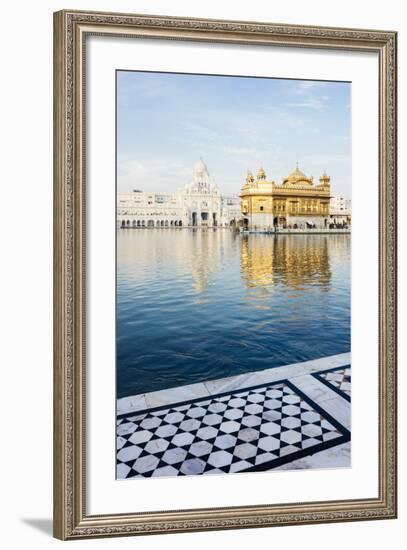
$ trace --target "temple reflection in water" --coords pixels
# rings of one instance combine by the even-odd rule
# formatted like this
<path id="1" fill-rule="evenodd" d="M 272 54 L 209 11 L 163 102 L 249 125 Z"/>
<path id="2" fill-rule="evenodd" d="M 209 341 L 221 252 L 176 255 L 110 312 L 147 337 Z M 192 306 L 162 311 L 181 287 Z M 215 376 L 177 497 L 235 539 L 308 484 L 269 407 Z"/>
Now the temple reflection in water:
<path id="1" fill-rule="evenodd" d="M 241 274 L 247 288 L 260 287 L 271 292 L 273 285 L 282 284 L 295 290 L 301 290 L 308 286 L 317 286 L 322 290 L 328 290 L 331 277 L 331 271 L 329 253 L 329 246 L 332 242 L 332 236 L 322 235 L 317 236 L 309 235 L 292 236 L 288 235 L 280 235 L 276 237 L 256 235 L 249 235 L 241 238 L 240 250 Z"/>
<path id="2" fill-rule="evenodd" d="M 151 232 L 147 230 L 137 235 L 131 233 L 121 234 L 119 240 L 121 269 L 123 273 L 139 279 L 150 278 L 158 275 L 163 279 L 171 272 L 193 291 L 199 294 L 203 293 L 211 283 L 216 282 L 218 271 L 227 268 L 226 263 L 236 259 L 240 260 L 240 277 L 246 289 L 262 288 L 264 296 L 273 291 L 274 285 L 284 285 L 294 290 L 304 290 L 308 287 L 317 287 L 323 291 L 328 291 L 332 273 L 332 263 L 337 255 L 337 248 L 349 249 L 349 241 L 348 236 L 334 235 L 244 235 L 222 230 L 190 230 L 176 233 L 165 231 Z M 231 271 L 230 277 L 237 275 Z"/>

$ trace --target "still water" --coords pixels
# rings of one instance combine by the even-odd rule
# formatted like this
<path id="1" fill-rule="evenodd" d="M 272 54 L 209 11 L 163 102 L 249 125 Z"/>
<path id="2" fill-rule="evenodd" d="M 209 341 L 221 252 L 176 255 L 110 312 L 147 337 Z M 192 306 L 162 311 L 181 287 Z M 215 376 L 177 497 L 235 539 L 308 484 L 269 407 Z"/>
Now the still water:
<path id="1" fill-rule="evenodd" d="M 350 351 L 350 235 L 241 235 L 227 229 L 131 229 L 117 231 L 117 396 L 121 397 L 278 366 L 344 352 Z"/>

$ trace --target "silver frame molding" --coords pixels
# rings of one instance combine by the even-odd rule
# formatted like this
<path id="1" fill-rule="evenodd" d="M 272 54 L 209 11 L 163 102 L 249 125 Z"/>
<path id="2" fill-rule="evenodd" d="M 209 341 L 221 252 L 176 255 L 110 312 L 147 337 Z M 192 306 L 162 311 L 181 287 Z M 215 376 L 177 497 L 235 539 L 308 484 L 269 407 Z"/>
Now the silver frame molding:
<path id="1" fill-rule="evenodd" d="M 62 539 L 262 527 L 282 525 L 395 518 L 397 513 L 396 386 L 396 322 L 396 161 L 396 32 L 385 31 L 319 27 L 127 14 L 116 14 L 64 10 L 54 14 L 54 536 Z M 368 51 L 377 53 L 379 62 L 379 194 L 378 201 L 379 223 L 379 321 L 379 441 L 378 498 L 367 499 L 203 509 L 95 516 L 86 514 L 86 441 L 85 360 L 86 336 L 85 248 L 86 239 L 85 222 L 86 200 L 84 97 L 86 36 L 95 34 L 122 37 L 145 37 L 176 40 L 186 40 L 309 48 L 322 48 L 352 51 Z"/>

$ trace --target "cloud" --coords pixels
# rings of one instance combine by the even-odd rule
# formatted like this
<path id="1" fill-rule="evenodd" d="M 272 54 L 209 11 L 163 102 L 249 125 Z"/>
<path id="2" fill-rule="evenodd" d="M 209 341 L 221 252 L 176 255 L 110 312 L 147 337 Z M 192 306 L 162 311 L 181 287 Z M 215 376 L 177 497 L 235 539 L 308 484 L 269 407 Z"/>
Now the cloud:
<path id="1" fill-rule="evenodd" d="M 270 150 L 268 149 L 262 150 L 257 148 L 251 147 L 243 147 L 225 146 L 221 148 L 225 154 L 239 157 L 240 158 L 245 157 L 245 162 L 247 158 L 262 159 L 270 156 Z"/>
<path id="2" fill-rule="evenodd" d="M 351 158 L 351 154 L 325 154 L 309 155 L 302 157 L 302 162 L 316 166 L 326 166 L 345 164 L 350 166 Z"/>
<path id="3" fill-rule="evenodd" d="M 294 102 L 286 103 L 286 107 L 303 108 L 316 110 L 320 110 L 323 109 L 327 101 L 321 98 L 313 98 L 300 102 Z"/>
<path id="4" fill-rule="evenodd" d="M 322 110 L 330 99 L 328 95 L 321 95 L 321 93 L 326 86 L 326 82 L 314 81 L 300 81 L 295 84 L 297 85 L 292 85 L 290 89 L 290 95 L 298 98 L 298 100 L 289 101 L 285 105 L 292 108 L 300 108 L 316 110 Z"/>
<path id="5" fill-rule="evenodd" d="M 292 85 L 292 92 L 296 95 L 303 95 L 308 94 L 310 90 L 317 89 L 315 88 L 320 89 L 326 86 L 326 82 L 316 81 L 297 81 L 293 87 Z M 291 82 L 290 81 L 291 85 L 293 84 L 292 80 Z"/>
<path id="6" fill-rule="evenodd" d="M 192 170 L 191 166 L 168 159 L 155 159 L 150 162 L 142 162 L 129 158 L 118 158 L 118 172 L 117 176 L 118 190 L 120 192 L 132 191 L 134 189 L 147 190 L 153 190 L 159 192 L 173 192 L 179 187 L 188 182 L 191 176 Z"/>

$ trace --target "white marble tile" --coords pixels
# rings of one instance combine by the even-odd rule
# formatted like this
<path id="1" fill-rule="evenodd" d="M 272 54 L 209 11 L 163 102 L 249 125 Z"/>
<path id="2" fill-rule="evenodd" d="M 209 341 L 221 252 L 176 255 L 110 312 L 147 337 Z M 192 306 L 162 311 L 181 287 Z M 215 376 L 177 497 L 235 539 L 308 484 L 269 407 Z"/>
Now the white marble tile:
<path id="1" fill-rule="evenodd" d="M 227 404 L 225 403 L 214 402 L 210 404 L 208 408 L 208 412 L 217 413 L 221 413 L 227 409 Z"/>
<path id="2" fill-rule="evenodd" d="M 213 468 L 215 469 L 209 470 L 206 473 L 205 471 L 205 475 L 212 475 L 221 474 L 225 475 L 225 472 L 217 468 Z"/>
<path id="3" fill-rule="evenodd" d="M 295 446 L 290 444 L 280 449 L 280 457 L 282 457 L 293 453 L 298 451 L 298 448 Z"/>
<path id="4" fill-rule="evenodd" d="M 268 422 L 262 425 L 261 424 L 260 431 L 264 434 L 269 435 L 273 435 L 277 434 L 281 432 L 281 425 L 277 422 Z"/>
<path id="5" fill-rule="evenodd" d="M 314 454 L 277 467 L 276 470 L 300 470 L 304 469 L 341 468 L 351 467 L 350 441 L 348 442 Z"/>
<path id="6" fill-rule="evenodd" d="M 241 471 L 251 467 L 253 465 L 247 461 L 243 460 L 241 461 L 236 462 L 232 464 L 231 464 L 229 472 L 232 473 L 240 472 Z"/>
<path id="7" fill-rule="evenodd" d="M 120 436 L 118 437 L 117 438 L 117 445 L 116 443 L 117 450 L 121 449 L 125 444 L 127 441 L 126 439 Z"/>
<path id="8" fill-rule="evenodd" d="M 184 414 L 180 412 L 171 412 L 167 414 L 166 414 L 164 418 L 165 422 L 173 424 L 179 422 L 183 420 L 184 416 Z"/>
<path id="9" fill-rule="evenodd" d="M 245 414 L 253 414 L 253 415 L 261 413 L 259 414 L 261 414 L 263 410 L 263 406 L 258 405 L 260 404 L 253 403 L 245 406 Z"/>
<path id="10" fill-rule="evenodd" d="M 117 415 L 125 414 L 134 412 L 146 409 L 147 405 L 144 394 L 140 394 L 142 395 L 137 395 L 121 398 L 117 400 Z"/>
<path id="11" fill-rule="evenodd" d="M 207 442 L 208 441 L 199 441 L 192 444 L 189 450 L 190 453 L 198 457 L 209 454 L 212 448 L 212 444 Z"/>
<path id="12" fill-rule="evenodd" d="M 307 424 L 309 425 L 305 425 L 302 429 L 302 433 L 309 437 L 317 437 L 322 435 L 322 429 L 320 426 L 312 424 Z"/>
<path id="13" fill-rule="evenodd" d="M 233 455 L 231 453 L 221 450 L 223 451 L 217 451 L 211 454 L 209 458 L 208 459 L 208 463 L 213 466 L 217 468 L 219 467 L 223 467 L 231 463 Z"/>
<path id="14" fill-rule="evenodd" d="M 227 420 L 222 423 L 220 427 L 220 430 L 226 433 L 233 433 L 239 430 L 240 428 L 240 423 L 236 421 L 232 420 Z"/>
<path id="15" fill-rule="evenodd" d="M 210 426 L 218 424 L 220 424 L 222 420 L 222 416 L 217 414 L 212 413 L 214 414 L 209 414 L 204 417 L 202 421 L 202 424 L 208 425 Z"/>
<path id="16" fill-rule="evenodd" d="M 349 430 L 351 429 L 351 410 L 350 403 L 342 397 L 338 396 L 321 402 L 318 404 L 329 414 Z"/>
<path id="17" fill-rule="evenodd" d="M 140 430 L 142 431 L 135 432 L 129 439 L 130 442 L 134 444 L 143 443 L 150 440 L 154 433 L 147 430 Z"/>
<path id="18" fill-rule="evenodd" d="M 166 451 L 161 459 L 168 464 L 174 464 L 180 462 L 184 460 L 187 454 L 187 451 L 178 447 L 179 448 L 174 448 Z"/>
<path id="19" fill-rule="evenodd" d="M 146 451 L 152 454 L 156 454 L 165 451 L 169 445 L 169 441 L 168 441 L 164 439 L 155 439 L 157 440 L 149 441 L 147 444 L 145 448 Z"/>
<path id="20" fill-rule="evenodd" d="M 140 473 L 144 473 L 155 469 L 159 463 L 159 459 L 156 457 L 152 455 L 148 455 L 141 458 L 137 459 L 133 467 L 134 470 Z"/>
<path id="21" fill-rule="evenodd" d="M 234 436 L 230 434 L 224 434 L 219 436 L 218 436 L 215 441 L 215 446 L 222 449 L 226 449 L 232 447 L 236 444 L 237 438 Z"/>
<path id="22" fill-rule="evenodd" d="M 178 474 L 178 470 L 171 466 L 165 466 L 154 470 L 154 471 L 152 475 L 154 477 L 170 477 L 177 476 Z"/>
<path id="23" fill-rule="evenodd" d="M 257 447 L 254 445 L 250 443 L 245 443 L 236 446 L 233 453 L 236 456 L 241 459 L 245 459 L 250 458 L 256 455 L 257 451 Z"/>
<path id="24" fill-rule="evenodd" d="M 128 461 L 137 459 L 140 455 L 142 452 L 142 448 L 137 446 L 138 445 L 131 445 L 131 446 L 123 448 L 117 453 L 117 457 L 120 461 L 124 462 L 128 462 Z"/>
<path id="25" fill-rule="evenodd" d="M 190 433 L 185 432 L 183 433 L 179 433 L 174 436 L 171 441 L 173 444 L 179 446 L 177 447 L 181 447 L 185 445 L 189 445 L 193 442 L 194 438 L 194 435 Z"/>
<path id="26" fill-rule="evenodd" d="M 228 409 L 224 414 L 224 418 L 226 419 L 233 420 L 240 419 L 244 415 L 244 411 L 240 409 Z"/>
<path id="27" fill-rule="evenodd" d="M 248 427 L 255 427 L 259 426 L 262 422 L 262 419 L 257 416 L 245 416 L 242 420 L 242 425 Z M 268 413 L 266 412 L 262 414 L 266 415 Z"/>
<path id="28" fill-rule="evenodd" d="M 237 390 L 243 388 L 257 385 L 261 385 L 264 381 L 255 373 L 248 373 L 240 375 L 214 380 L 204 382 L 209 394 L 211 395 L 228 391 Z"/>
<path id="29" fill-rule="evenodd" d="M 191 407 L 186 414 L 186 416 L 193 418 L 202 418 L 206 413 L 206 409 L 202 407 L 198 405 L 192 405 Z"/>
<path id="30" fill-rule="evenodd" d="M 255 462 L 256 465 L 262 464 L 266 462 L 268 462 L 275 459 L 278 456 L 270 452 L 267 452 L 257 456 Z"/>
<path id="31" fill-rule="evenodd" d="M 286 379 L 291 379 L 302 375 L 307 374 L 307 370 L 302 368 L 302 364 L 300 363 L 298 364 L 288 365 L 286 366 L 267 369 L 258 372 L 257 375 L 262 379 L 263 383 L 268 382 L 273 382 Z"/>
<path id="32" fill-rule="evenodd" d="M 206 387 L 203 383 L 198 383 L 185 386 L 176 387 L 154 392 L 146 393 L 145 398 L 148 408 L 158 407 L 175 403 L 194 399 L 202 397 L 203 398 L 209 396 L 209 393 Z"/>
<path id="33" fill-rule="evenodd" d="M 116 475 L 117 473 L 117 479 L 124 479 L 130 470 L 131 468 L 125 464 L 123 463 L 121 463 L 117 465 L 117 470 Z"/>
<path id="34" fill-rule="evenodd" d="M 201 423 L 201 422 L 195 419 L 188 419 L 183 421 L 180 425 L 180 429 L 185 431 L 189 431 L 191 432 L 198 429 Z"/>
<path id="35" fill-rule="evenodd" d="M 299 418 L 291 417 L 287 417 L 282 419 L 281 424 L 284 427 L 290 429 L 299 428 L 301 425 L 301 421 Z"/>
<path id="36" fill-rule="evenodd" d="M 290 445 L 298 443 L 301 441 L 301 434 L 297 432 L 292 430 L 288 430 L 288 431 L 283 432 L 280 437 L 281 441 L 283 441 L 286 443 L 290 444 Z M 283 448 L 282 451 L 284 450 Z"/>
<path id="37" fill-rule="evenodd" d="M 158 437 L 168 437 L 173 435 L 177 432 L 178 428 L 177 427 L 173 425 L 169 425 L 165 424 L 165 425 L 158 428 L 155 433 Z"/>
<path id="38" fill-rule="evenodd" d="M 141 422 L 140 426 L 145 429 L 151 429 L 156 428 L 162 423 L 162 419 L 158 417 L 150 417 L 145 419 Z"/>
<path id="39" fill-rule="evenodd" d="M 218 431 L 218 429 L 208 426 L 206 427 L 200 428 L 197 433 L 197 435 L 199 438 L 204 440 L 211 439 L 217 435 Z"/>
<path id="40" fill-rule="evenodd" d="M 251 393 L 253 394 L 249 395 L 247 401 L 250 403 L 263 403 L 265 399 L 265 395 L 263 392 L 262 394 L 256 393 Z"/>
<path id="41" fill-rule="evenodd" d="M 205 468 L 206 464 L 204 461 L 198 458 L 193 458 L 185 461 L 182 465 L 180 469 L 183 474 L 188 475 L 193 475 L 202 474 Z"/>
<path id="42" fill-rule="evenodd" d="M 240 430 L 238 434 L 238 438 L 246 442 L 256 441 L 259 437 L 259 430 L 256 430 L 252 428 L 244 428 Z"/>
<path id="43" fill-rule="evenodd" d="M 324 400 L 331 399 L 338 396 L 338 394 L 323 383 L 313 376 L 308 374 L 308 375 L 301 376 L 296 378 L 291 382 L 306 395 L 318 403 Z"/>
<path id="44" fill-rule="evenodd" d="M 311 423 L 319 421 L 320 414 L 314 411 L 308 410 L 309 411 L 302 412 L 301 415 L 301 419 L 304 421 Z M 326 425 L 323 426 L 330 429 L 330 424 Z M 324 419 L 322 422 L 326 422 Z"/>
<path id="45" fill-rule="evenodd" d="M 132 422 L 121 423 L 117 428 L 117 435 L 122 436 L 132 433 L 136 429 L 136 425 Z"/>
<path id="46" fill-rule="evenodd" d="M 267 437 L 263 437 L 259 440 L 258 447 L 263 450 L 268 452 L 273 451 L 280 448 L 280 440 L 277 438 L 270 436 L 265 436 Z"/>

